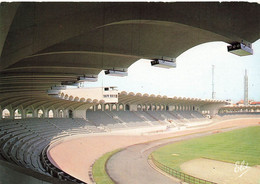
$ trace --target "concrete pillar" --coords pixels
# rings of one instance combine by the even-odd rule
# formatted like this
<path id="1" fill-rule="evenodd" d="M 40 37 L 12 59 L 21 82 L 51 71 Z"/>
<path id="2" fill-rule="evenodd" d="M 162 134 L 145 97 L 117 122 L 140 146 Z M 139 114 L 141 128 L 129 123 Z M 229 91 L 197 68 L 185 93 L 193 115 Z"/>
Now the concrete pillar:
<path id="1" fill-rule="evenodd" d="M 43 112 L 43 118 L 48 118 L 48 110 L 42 110 Z"/>
<path id="2" fill-rule="evenodd" d="M 21 112 L 21 117 L 22 119 L 26 118 L 26 110 L 22 109 Z"/>
<path id="3" fill-rule="evenodd" d="M 36 109 L 34 110 L 33 111 L 33 118 L 37 118 L 38 116 L 37 115 L 37 111 L 39 110 Z"/>
<path id="4" fill-rule="evenodd" d="M 54 110 L 53 111 L 53 118 L 58 118 L 59 116 L 59 111 L 60 110 L 56 109 Z"/>
<path id="5" fill-rule="evenodd" d="M 10 119 L 14 119 L 14 110 L 12 108 L 10 111 L 9 109 L 10 115 Z"/>
<path id="6" fill-rule="evenodd" d="M 69 112 L 68 111 L 70 110 L 66 109 L 62 112 L 64 113 L 64 118 L 68 118 L 69 116 Z"/>

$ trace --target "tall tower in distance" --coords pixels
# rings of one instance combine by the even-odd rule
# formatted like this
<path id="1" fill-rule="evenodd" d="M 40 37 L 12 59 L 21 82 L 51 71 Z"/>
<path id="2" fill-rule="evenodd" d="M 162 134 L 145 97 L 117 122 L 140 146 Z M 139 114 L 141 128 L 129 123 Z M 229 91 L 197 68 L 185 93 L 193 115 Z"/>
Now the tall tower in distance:
<path id="1" fill-rule="evenodd" d="M 244 83 L 244 105 L 248 105 L 248 81 L 247 70 L 245 70 Z"/>
<path id="2" fill-rule="evenodd" d="M 215 99 L 216 93 L 214 87 L 214 73 L 215 67 L 216 66 L 212 65 L 212 99 Z"/>

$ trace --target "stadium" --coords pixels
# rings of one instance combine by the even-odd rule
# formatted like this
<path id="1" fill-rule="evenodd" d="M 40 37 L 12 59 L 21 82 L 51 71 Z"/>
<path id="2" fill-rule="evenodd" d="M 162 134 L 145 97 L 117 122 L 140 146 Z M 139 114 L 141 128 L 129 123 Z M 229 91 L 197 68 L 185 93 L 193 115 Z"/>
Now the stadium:
<path id="1" fill-rule="evenodd" d="M 96 82 L 101 71 L 107 76 L 122 77 L 127 76 L 128 68 L 139 59 L 151 60 L 151 66 L 163 68 L 175 68 L 177 59 L 181 54 L 198 45 L 209 42 L 220 41 L 228 44 L 226 52 L 243 57 L 252 57 L 254 43 L 259 39 L 260 21 L 260 7 L 258 3 L 235 2 L 209 3 L 144 3 L 87 2 L 83 3 L 31 2 L 2 2 L 0 6 L 0 23 L 1 27 L 0 54 L 0 183 L 9 184 L 63 183 L 130 184 L 163 183 L 248 183 L 260 184 L 260 165 L 259 161 L 260 151 L 260 109 L 259 102 L 251 102 L 248 98 L 248 80 L 246 72 L 244 79 L 244 97 L 243 104 L 239 103 L 233 105 L 226 100 L 217 100 L 213 89 L 211 99 L 189 97 L 169 96 L 158 94 L 119 90 L 114 86 L 84 87 L 84 83 Z"/>

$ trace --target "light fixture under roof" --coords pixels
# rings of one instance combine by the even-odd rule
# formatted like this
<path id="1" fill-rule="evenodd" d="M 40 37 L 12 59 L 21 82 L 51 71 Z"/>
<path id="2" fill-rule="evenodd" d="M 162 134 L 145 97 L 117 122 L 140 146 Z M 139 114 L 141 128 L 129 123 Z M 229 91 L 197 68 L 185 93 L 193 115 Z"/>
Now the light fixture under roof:
<path id="1" fill-rule="evenodd" d="M 175 59 L 171 61 L 169 60 L 159 59 L 155 59 L 151 61 L 151 65 L 157 67 L 166 68 L 170 69 L 168 68 L 176 68 L 176 61 Z"/>
<path id="2" fill-rule="evenodd" d="M 114 70 L 108 69 L 110 70 L 106 70 L 105 73 L 106 75 L 113 76 L 123 77 L 128 76 L 128 75 L 127 71 L 121 70 Z"/>
<path id="3" fill-rule="evenodd" d="M 67 86 L 63 85 L 54 85 L 56 86 L 52 86 L 51 89 L 52 90 L 66 90 L 67 88 Z"/>
<path id="4" fill-rule="evenodd" d="M 62 82 L 61 85 L 68 86 L 72 86 L 70 87 L 75 86 L 73 87 L 78 87 L 79 83 L 78 82 L 66 81 L 67 82 Z"/>
<path id="5" fill-rule="evenodd" d="M 98 78 L 96 77 L 89 77 L 85 76 L 83 77 L 78 77 L 78 81 L 76 82 L 97 82 L 98 80 Z"/>
<path id="6" fill-rule="evenodd" d="M 227 46 L 228 52 L 232 53 L 239 56 L 253 55 L 253 49 L 251 48 L 251 44 L 248 44 L 248 47 L 245 43 L 235 42 L 236 43 L 232 43 L 232 44 Z"/>

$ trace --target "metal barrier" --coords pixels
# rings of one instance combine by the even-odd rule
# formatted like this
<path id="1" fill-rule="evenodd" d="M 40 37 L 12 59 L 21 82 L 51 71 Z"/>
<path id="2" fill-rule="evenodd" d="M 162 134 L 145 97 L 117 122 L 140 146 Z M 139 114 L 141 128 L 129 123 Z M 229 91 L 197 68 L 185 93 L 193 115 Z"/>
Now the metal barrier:
<path id="1" fill-rule="evenodd" d="M 155 166 L 164 172 L 181 180 L 188 183 L 193 184 L 218 184 L 216 183 L 202 179 L 198 178 L 195 177 L 184 173 L 171 168 L 161 163 L 154 159 L 155 158 L 151 155 L 150 154 L 150 158 Z"/>

